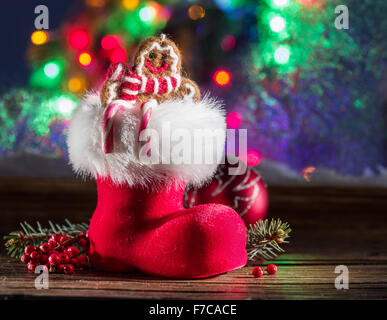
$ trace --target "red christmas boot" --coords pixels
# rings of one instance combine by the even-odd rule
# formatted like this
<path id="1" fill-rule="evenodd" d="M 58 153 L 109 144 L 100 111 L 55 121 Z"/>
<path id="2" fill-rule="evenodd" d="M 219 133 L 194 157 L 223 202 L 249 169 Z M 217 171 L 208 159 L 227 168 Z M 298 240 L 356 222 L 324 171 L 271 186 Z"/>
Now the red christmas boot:
<path id="1" fill-rule="evenodd" d="M 153 191 L 130 187 L 126 185 L 118 186 L 110 180 L 98 180 L 98 204 L 91 221 L 89 233 L 91 248 L 90 254 L 91 262 L 97 269 L 122 272 L 129 271 L 134 267 L 145 273 L 173 278 L 197 278 L 211 276 L 244 266 L 246 262 L 245 248 L 246 233 L 243 221 L 231 208 L 221 205 L 213 204 L 197 206 L 187 210 L 183 208 L 182 202 L 184 191 L 183 186 L 172 186 Z"/>
<path id="2" fill-rule="evenodd" d="M 123 272 L 137 269 L 145 273 L 172 278 L 201 278 L 223 273 L 243 266 L 247 261 L 246 248 L 246 231 L 244 222 L 234 210 L 221 204 L 206 204 L 187 209 L 183 209 L 183 196 L 186 183 L 200 185 L 213 175 L 223 153 L 225 136 L 225 119 L 218 103 L 210 99 L 194 102 L 192 100 L 166 101 L 154 108 L 148 125 L 151 135 L 151 157 L 158 160 L 151 163 L 139 158 L 138 129 L 140 125 L 141 113 L 140 108 L 128 105 L 114 116 L 114 152 L 105 154 L 102 147 L 101 136 L 101 125 L 104 109 L 98 96 L 91 95 L 85 98 L 76 111 L 68 132 L 68 144 L 71 163 L 77 172 L 94 176 L 97 180 L 98 192 L 98 204 L 91 221 L 89 232 L 91 244 L 90 252 L 92 265 L 98 269 L 116 272 Z M 212 142 L 190 143 L 205 129 L 206 136 L 213 132 Z M 198 161 L 193 158 L 201 152 L 205 155 L 211 155 L 218 161 Z"/>

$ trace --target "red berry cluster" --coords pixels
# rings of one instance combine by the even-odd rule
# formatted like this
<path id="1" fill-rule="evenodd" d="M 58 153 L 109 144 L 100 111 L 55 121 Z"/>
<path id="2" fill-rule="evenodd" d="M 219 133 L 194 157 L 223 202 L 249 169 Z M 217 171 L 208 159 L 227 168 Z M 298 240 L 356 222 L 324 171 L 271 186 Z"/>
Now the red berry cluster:
<path id="1" fill-rule="evenodd" d="M 50 272 L 69 274 L 73 273 L 75 268 L 79 268 L 82 269 L 88 267 L 89 263 L 88 255 L 80 253 L 83 252 L 87 252 L 89 246 L 89 242 L 86 236 L 82 234 L 74 238 L 69 238 L 68 236 L 59 234 L 53 234 L 47 243 L 42 243 L 39 247 L 28 245 L 25 248 L 25 252 L 21 258 L 21 262 L 26 265 L 27 263 L 28 271 L 33 272 L 38 265 L 45 265 Z M 77 243 L 78 247 L 71 245 Z M 81 247 L 81 251 L 77 249 Z"/>
<path id="2" fill-rule="evenodd" d="M 257 266 L 258 267 L 253 268 L 252 273 L 253 276 L 257 278 L 262 277 L 264 273 L 261 267 Z M 276 265 L 275 264 L 271 264 L 266 267 L 267 274 L 274 274 L 276 273 L 278 269 Z"/>

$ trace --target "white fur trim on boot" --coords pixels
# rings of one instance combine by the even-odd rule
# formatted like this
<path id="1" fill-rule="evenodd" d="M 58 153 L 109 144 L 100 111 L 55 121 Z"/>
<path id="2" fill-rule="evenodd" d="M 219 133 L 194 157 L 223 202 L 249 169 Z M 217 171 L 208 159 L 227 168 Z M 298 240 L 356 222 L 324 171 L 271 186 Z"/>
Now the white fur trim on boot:
<path id="1" fill-rule="evenodd" d="M 214 174 L 218 164 L 222 159 L 224 149 L 226 124 L 224 111 L 221 104 L 217 100 L 207 97 L 196 103 L 191 100 L 167 101 L 154 108 L 147 129 L 154 133 L 160 138 L 157 142 L 152 135 L 151 143 L 160 147 L 152 150 L 152 159 L 158 158 L 160 160 L 151 162 L 147 159 L 140 159 L 139 154 L 138 132 L 141 116 L 141 112 L 138 106 L 129 108 L 115 115 L 115 137 L 114 152 L 104 155 L 101 143 L 101 123 L 104 109 L 98 94 L 87 94 L 75 111 L 67 133 L 67 139 L 70 161 L 75 171 L 83 176 L 104 177 L 109 177 L 117 183 L 126 183 L 132 186 L 139 185 L 147 187 L 168 183 L 191 183 L 197 186 L 201 185 Z M 177 152 L 183 148 L 190 150 L 192 154 L 179 157 L 179 161 L 175 161 Z M 123 100 L 114 101 L 125 104 L 131 103 Z M 194 158 L 202 152 L 203 158 Z M 198 136 L 204 135 L 201 140 Z"/>

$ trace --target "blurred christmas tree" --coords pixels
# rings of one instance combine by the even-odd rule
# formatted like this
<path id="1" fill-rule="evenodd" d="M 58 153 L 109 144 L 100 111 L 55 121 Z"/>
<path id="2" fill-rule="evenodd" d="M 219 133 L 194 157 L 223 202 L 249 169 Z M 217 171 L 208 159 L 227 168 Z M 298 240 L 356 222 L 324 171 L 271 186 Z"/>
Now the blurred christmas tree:
<path id="1" fill-rule="evenodd" d="M 387 162 L 384 144 L 386 140 L 386 112 L 383 108 L 383 102 L 386 98 L 382 87 L 386 85 L 386 39 L 387 22 L 383 17 L 387 11 L 387 3 L 383 1 L 362 1 L 286 0 L 275 0 L 234 2 L 218 0 L 229 19 L 238 19 L 238 26 L 242 27 L 241 33 L 231 33 L 236 39 L 238 50 L 225 54 L 226 61 L 222 62 L 233 77 L 228 90 L 217 90 L 217 94 L 223 96 L 229 107 L 229 125 L 233 127 L 240 126 L 248 128 L 249 152 L 259 154 L 251 159 L 251 164 L 257 163 L 261 157 L 286 163 L 291 167 L 300 170 L 308 166 L 332 168 L 341 173 L 361 174 L 366 170 L 377 172 Z M 335 29 L 335 7 L 344 4 L 350 9 L 350 29 Z M 248 50 L 240 50 L 241 44 L 247 46 Z"/>
<path id="2" fill-rule="evenodd" d="M 344 1 L 350 13 L 350 28 L 346 30 L 336 30 L 334 22 L 336 17 L 335 6 L 342 5 L 343 1 L 302 0 L 298 1 L 274 0 L 258 11 L 260 41 L 252 46 L 252 59 L 249 63 L 255 68 L 249 72 L 250 83 L 248 91 L 249 98 L 241 100 L 241 111 L 248 122 L 250 144 L 254 143 L 265 156 L 286 163 L 294 168 L 300 169 L 309 166 L 333 168 L 342 173 L 362 174 L 366 167 L 378 172 L 378 166 L 387 162 L 383 144 L 386 134 L 382 105 L 383 101 L 382 86 L 385 82 L 386 58 L 385 38 L 387 27 L 387 22 L 383 17 L 387 11 L 387 3 L 383 1 Z"/>
<path id="3" fill-rule="evenodd" d="M 162 31 L 170 35 L 178 43 L 184 54 L 185 69 L 200 85 L 203 91 L 209 90 L 224 100 L 228 112 L 227 123 L 230 128 L 247 128 L 249 141 L 247 160 L 250 165 L 256 165 L 261 158 L 283 162 L 298 170 L 308 167 L 330 167 L 342 173 L 361 174 L 367 167 L 377 172 L 378 166 L 387 164 L 384 148 L 387 110 L 383 110 L 386 63 L 385 39 L 387 26 L 384 16 L 387 11 L 387 3 L 383 0 L 339 0 L 174 0 L 156 1 L 134 0 L 85 0 L 84 10 L 77 15 L 68 19 L 58 31 L 35 31 L 31 37 L 31 47 L 28 53 L 32 68 L 29 90 L 12 91 L 0 98 L 0 122 L 4 128 L 0 134 L 0 155 L 35 145 L 36 152 L 49 153 L 59 156 L 65 153 L 63 130 L 79 98 L 87 89 L 99 89 L 109 62 L 130 61 L 139 40 Z M 349 30 L 335 29 L 335 6 L 345 4 L 350 10 Z M 19 139 L 29 135 L 29 139 Z"/>
<path id="4" fill-rule="evenodd" d="M 130 57 L 139 41 L 161 30 L 165 25 L 172 11 L 165 4 L 174 1 L 153 1 L 125 0 L 118 1 L 98 0 L 86 0 L 84 10 L 76 16 L 69 18 L 59 30 L 49 31 L 37 30 L 31 34 L 31 45 L 27 54 L 31 63 L 30 89 L 12 89 L 0 98 L 0 155 L 5 155 L 24 150 L 35 153 L 61 157 L 67 156 L 64 132 L 73 111 L 81 95 L 87 90 L 98 89 L 104 79 L 104 75 L 109 63 L 126 61 Z"/>
<path id="5" fill-rule="evenodd" d="M 75 100 L 73 96 L 64 94 L 54 94 L 43 91 L 36 91 L 13 89 L 8 93 L 3 95 L 0 100 L 0 156 L 23 151 L 36 154 L 43 154 L 58 157 L 62 157 L 67 155 L 65 139 L 65 130 L 69 123 L 70 115 L 75 106 Z"/>

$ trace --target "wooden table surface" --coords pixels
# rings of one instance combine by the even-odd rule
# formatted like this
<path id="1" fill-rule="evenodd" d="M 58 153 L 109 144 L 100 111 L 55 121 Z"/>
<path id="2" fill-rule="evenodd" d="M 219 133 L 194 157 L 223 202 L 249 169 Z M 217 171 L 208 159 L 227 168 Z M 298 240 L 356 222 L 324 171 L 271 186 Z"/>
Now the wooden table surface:
<path id="1" fill-rule="evenodd" d="M 191 281 L 183 280 L 168 280 L 136 274 L 110 274 L 92 271 L 78 271 L 70 276 L 50 273 L 49 290 L 37 290 L 34 285 L 35 275 L 27 273 L 24 265 L 5 256 L 2 246 L 0 260 L 0 296 L 5 299 L 47 297 L 93 297 L 158 299 L 162 298 L 175 299 L 387 299 L 387 189 L 379 188 L 274 185 L 269 187 L 270 203 L 269 216 L 282 218 L 291 224 L 293 232 L 290 242 L 285 248 L 288 252 L 276 260 L 279 270 L 277 274 L 257 279 L 251 276 L 252 266 L 207 279 Z M 18 222 L 23 220 L 44 222 L 50 219 L 56 222 L 62 222 L 65 217 L 74 222 L 88 221 L 95 205 L 96 197 L 94 183 L 76 180 L 46 179 L 0 179 L 0 234 L 5 234 L 18 228 Z M 334 285 L 335 279 L 338 275 L 334 272 L 337 265 L 346 265 L 349 270 L 349 290 L 337 290 Z"/>

